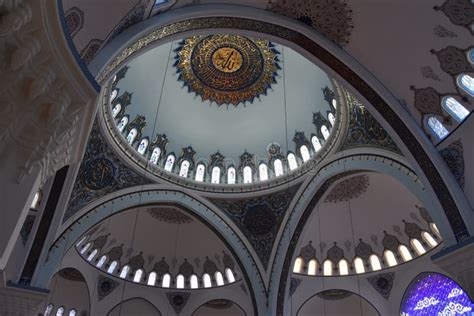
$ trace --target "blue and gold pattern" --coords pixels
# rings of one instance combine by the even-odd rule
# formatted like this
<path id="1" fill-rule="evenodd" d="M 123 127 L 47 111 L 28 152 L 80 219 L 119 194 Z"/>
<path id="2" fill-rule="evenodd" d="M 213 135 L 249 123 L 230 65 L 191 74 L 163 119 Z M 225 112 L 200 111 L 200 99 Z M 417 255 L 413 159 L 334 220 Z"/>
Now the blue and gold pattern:
<path id="1" fill-rule="evenodd" d="M 175 66 L 179 75 L 179 80 L 184 82 L 190 91 L 201 97 L 203 101 L 209 100 L 218 104 L 231 104 L 235 106 L 241 103 L 252 102 L 261 95 L 265 95 L 268 89 L 276 82 L 277 72 L 280 68 L 278 55 L 280 54 L 271 42 L 259 39 L 253 40 L 243 36 L 218 34 L 205 37 L 199 36 L 190 37 L 182 41 L 177 49 Z"/>

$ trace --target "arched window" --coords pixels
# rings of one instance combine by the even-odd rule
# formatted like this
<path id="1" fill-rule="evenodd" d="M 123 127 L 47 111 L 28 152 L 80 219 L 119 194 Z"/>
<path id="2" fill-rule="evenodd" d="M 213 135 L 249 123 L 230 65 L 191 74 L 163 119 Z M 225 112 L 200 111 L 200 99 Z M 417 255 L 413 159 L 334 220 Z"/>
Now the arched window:
<path id="1" fill-rule="evenodd" d="M 224 280 L 221 272 L 217 271 L 215 274 L 215 278 L 217 286 L 223 286 L 224 284 Z"/>
<path id="2" fill-rule="evenodd" d="M 329 138 L 330 134 L 329 129 L 324 125 L 322 125 L 321 128 L 321 132 L 325 140 L 327 140 Z"/>
<path id="3" fill-rule="evenodd" d="M 153 150 L 152 154 L 150 158 L 150 163 L 157 165 L 161 152 L 161 149 L 159 147 L 155 147 Z"/>
<path id="4" fill-rule="evenodd" d="M 76 243 L 76 247 L 80 248 L 79 247 L 83 242 L 86 242 L 84 241 L 88 238 L 87 234 L 86 236 L 84 236 Z"/>
<path id="5" fill-rule="evenodd" d="M 268 172 L 267 165 L 263 163 L 259 165 L 259 178 L 261 181 L 265 181 L 268 180 Z"/>
<path id="6" fill-rule="evenodd" d="M 335 117 L 333 113 L 329 112 L 328 115 L 328 119 L 331 125 L 333 126 L 335 125 L 335 121 L 336 121 Z"/>
<path id="7" fill-rule="evenodd" d="M 412 247 L 413 247 L 415 251 L 419 256 L 423 255 L 426 251 L 425 249 L 419 240 L 414 238 L 410 240 L 410 243 Z"/>
<path id="8" fill-rule="evenodd" d="M 129 144 L 133 144 L 133 143 L 135 139 L 138 134 L 138 132 L 136 128 L 132 128 L 127 136 L 127 141 Z"/>
<path id="9" fill-rule="evenodd" d="M 229 284 L 230 283 L 231 283 L 235 282 L 235 278 L 234 274 L 230 268 L 226 268 L 225 271 L 226 276 Z"/>
<path id="10" fill-rule="evenodd" d="M 314 259 L 313 259 L 309 261 L 308 268 L 308 275 L 316 275 L 317 269 L 317 261 Z"/>
<path id="11" fill-rule="evenodd" d="M 176 287 L 179 289 L 183 289 L 185 284 L 185 279 L 183 275 L 181 274 L 179 274 L 176 279 Z"/>
<path id="12" fill-rule="evenodd" d="M 133 282 L 140 283 L 141 283 L 141 282 L 143 275 L 143 271 L 142 269 L 138 269 L 135 273 L 134 275 Z"/>
<path id="13" fill-rule="evenodd" d="M 120 132 L 124 132 L 123 131 L 125 127 L 128 123 L 128 116 L 124 116 L 119 122 L 117 126 L 117 127 Z"/>
<path id="14" fill-rule="evenodd" d="M 379 259 L 377 255 L 373 254 L 369 257 L 369 259 L 372 271 L 376 271 L 381 270 L 381 264 Z"/>
<path id="15" fill-rule="evenodd" d="M 302 157 L 303 161 L 304 162 L 308 161 L 310 158 L 310 154 L 308 149 L 306 145 L 302 145 L 300 148 L 300 153 Z"/>
<path id="16" fill-rule="evenodd" d="M 179 176 L 185 178 L 187 177 L 190 165 L 190 162 L 187 160 L 183 160 L 181 164 L 180 170 L 179 172 Z"/>
<path id="17" fill-rule="evenodd" d="M 229 167 L 227 171 L 227 183 L 230 184 L 235 184 L 236 178 L 236 171 L 234 167 Z"/>
<path id="18" fill-rule="evenodd" d="M 243 181 L 245 184 L 252 183 L 252 171 L 251 167 L 247 166 L 245 166 L 243 170 L 243 175 L 244 181 Z"/>
<path id="19" fill-rule="evenodd" d="M 113 107 L 112 112 L 112 114 L 113 118 L 117 118 L 116 117 L 121 110 L 122 107 L 120 103 L 118 103 Z"/>
<path id="20" fill-rule="evenodd" d="M 131 268 L 127 265 L 123 267 L 120 273 L 119 277 L 123 279 L 127 278 L 128 273 L 130 269 Z"/>
<path id="21" fill-rule="evenodd" d="M 199 285 L 198 284 L 198 277 L 195 275 L 191 275 L 190 280 L 190 285 L 191 289 L 198 289 Z"/>
<path id="22" fill-rule="evenodd" d="M 107 271 L 108 273 L 112 274 L 114 273 L 116 268 L 118 264 L 118 262 L 117 261 L 113 261 L 110 265 Z"/>
<path id="23" fill-rule="evenodd" d="M 105 255 L 103 255 L 98 262 L 96 266 L 99 268 L 102 268 L 105 263 L 107 259 L 107 256 Z"/>
<path id="24" fill-rule="evenodd" d="M 423 240 L 432 248 L 436 247 L 438 244 L 431 234 L 425 231 L 421 233 Z"/>
<path id="25" fill-rule="evenodd" d="M 432 116 L 428 118 L 428 125 L 433 134 L 439 138 L 440 139 L 442 139 L 446 137 L 449 133 L 447 129 L 444 126 L 436 117 Z"/>
<path id="26" fill-rule="evenodd" d="M 196 169 L 195 180 L 199 182 L 203 182 L 204 180 L 205 170 L 205 166 L 202 164 L 198 164 Z"/>
<path id="27" fill-rule="evenodd" d="M 155 286 L 156 282 L 157 275 L 154 271 L 150 273 L 148 277 L 147 284 L 147 285 L 154 286 Z"/>
<path id="28" fill-rule="evenodd" d="M 301 257 L 297 257 L 299 258 L 296 258 L 294 265 L 293 272 L 296 273 L 301 273 L 303 264 L 303 259 Z"/>
<path id="29" fill-rule="evenodd" d="M 333 99 L 332 102 L 332 106 L 333 104 L 334 108 L 337 108 L 337 104 L 338 106 L 336 99 Z"/>
<path id="30" fill-rule="evenodd" d="M 141 140 L 137 150 L 139 154 L 144 155 L 148 146 L 149 142 L 147 138 L 145 138 Z"/>
<path id="31" fill-rule="evenodd" d="M 69 316 L 76 316 L 77 313 L 75 309 L 71 309 L 69 312 Z"/>
<path id="32" fill-rule="evenodd" d="M 171 172 L 173 168 L 175 160 L 175 159 L 174 155 L 170 154 L 167 158 L 164 169 L 169 172 Z"/>
<path id="33" fill-rule="evenodd" d="M 170 286 L 171 281 L 171 277 L 168 273 L 164 275 L 162 281 L 162 287 L 165 288 L 169 288 Z"/>
<path id="34" fill-rule="evenodd" d="M 293 153 L 289 153 L 287 157 L 289 168 L 290 170 L 294 170 L 298 167 L 295 155 Z"/>
<path id="35" fill-rule="evenodd" d="M 203 283 L 205 288 L 210 288 L 212 286 L 211 279 L 209 275 L 210 274 L 205 273 L 202 278 L 203 278 Z"/>
<path id="36" fill-rule="evenodd" d="M 463 74 L 458 77 L 458 84 L 465 92 L 474 97 L 474 78 L 467 74 Z"/>
<path id="37" fill-rule="evenodd" d="M 354 260 L 354 266 L 356 273 L 360 274 L 365 272 L 365 268 L 363 260 L 359 257 L 356 257 Z"/>
<path id="38" fill-rule="evenodd" d="M 278 176 L 276 177 L 283 175 L 283 168 L 282 161 L 279 159 L 275 159 L 274 162 L 274 168 L 275 176 Z"/>
<path id="39" fill-rule="evenodd" d="M 400 245 L 398 248 L 398 250 L 401 256 L 405 263 L 406 261 L 412 260 L 412 256 L 410 252 L 406 246 L 404 245 Z"/>
<path id="40" fill-rule="evenodd" d="M 469 111 L 454 98 L 452 97 L 448 97 L 443 99 L 442 105 L 445 110 L 458 122 L 460 123 L 461 122 L 469 115 Z"/>
<path id="41" fill-rule="evenodd" d="M 397 261 L 395 256 L 393 252 L 390 250 L 385 250 L 384 253 L 385 261 L 387 262 L 388 266 L 392 267 L 396 265 L 397 265 Z"/>
<path id="42" fill-rule="evenodd" d="M 88 242 L 90 243 L 88 243 L 84 246 L 80 252 L 82 254 L 86 253 L 92 245 L 92 243 Z"/>
<path id="43" fill-rule="evenodd" d="M 65 308 L 62 306 L 60 306 L 56 312 L 56 316 L 63 316 L 64 314 Z"/>
<path id="44" fill-rule="evenodd" d="M 311 139 L 312 144 L 315 151 L 316 152 L 318 152 L 322 147 L 322 146 L 317 136 L 314 135 Z"/>
<path id="45" fill-rule="evenodd" d="M 328 259 L 324 262 L 323 267 L 323 272 L 324 276 L 331 276 L 332 274 L 333 266 L 332 262 Z"/>
<path id="46" fill-rule="evenodd" d="M 87 259 L 87 261 L 92 261 L 94 259 L 98 252 L 98 249 L 94 249 L 89 255 Z"/>
<path id="47" fill-rule="evenodd" d="M 118 89 L 113 89 L 110 95 L 110 101 L 112 101 L 117 97 L 118 93 Z"/>
<path id="48" fill-rule="evenodd" d="M 212 168 L 211 183 L 215 184 L 219 184 L 220 182 L 220 176 L 221 172 L 219 167 L 217 166 L 216 166 Z"/>
<path id="49" fill-rule="evenodd" d="M 40 190 L 35 193 L 35 194 L 32 202 L 29 209 L 36 210 L 39 208 L 41 200 L 41 190 Z"/>
<path id="50" fill-rule="evenodd" d="M 429 226 L 432 232 L 439 238 L 441 238 L 441 235 L 435 223 L 430 223 Z"/>
<path id="51" fill-rule="evenodd" d="M 339 274 L 342 275 L 348 275 L 349 271 L 348 263 L 345 259 L 341 259 L 338 264 Z"/>
<path id="52" fill-rule="evenodd" d="M 52 311 L 54 307 L 54 305 L 50 304 L 48 305 L 47 306 L 45 310 L 44 315 L 45 316 L 50 316 Z"/>

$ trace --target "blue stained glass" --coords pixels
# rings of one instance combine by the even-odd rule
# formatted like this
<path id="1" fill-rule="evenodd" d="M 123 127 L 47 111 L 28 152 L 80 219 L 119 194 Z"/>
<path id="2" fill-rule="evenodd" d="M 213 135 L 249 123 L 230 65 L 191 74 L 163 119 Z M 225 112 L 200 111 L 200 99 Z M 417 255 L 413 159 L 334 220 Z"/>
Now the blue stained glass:
<path id="1" fill-rule="evenodd" d="M 443 275 L 435 273 L 424 273 L 416 278 L 409 286 L 403 298 L 400 313 L 401 316 L 416 316 L 435 315 L 440 316 L 463 315 L 474 316 L 474 305 L 467 295 L 458 284 L 451 279 Z"/>

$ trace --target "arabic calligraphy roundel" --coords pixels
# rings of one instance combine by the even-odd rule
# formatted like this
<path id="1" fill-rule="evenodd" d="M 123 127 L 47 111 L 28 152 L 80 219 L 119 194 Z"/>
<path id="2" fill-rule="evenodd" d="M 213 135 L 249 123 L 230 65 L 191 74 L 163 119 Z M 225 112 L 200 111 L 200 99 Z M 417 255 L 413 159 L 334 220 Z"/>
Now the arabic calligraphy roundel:
<path id="1" fill-rule="evenodd" d="M 277 70 L 280 69 L 278 55 L 279 53 L 271 42 L 264 40 L 252 40 L 246 37 L 235 35 L 224 35 L 219 34 L 205 37 L 199 36 L 190 37 L 181 42 L 177 49 L 176 62 L 177 71 L 180 75 L 179 80 L 183 81 L 190 91 L 195 93 L 201 97 L 203 101 L 208 100 L 219 105 L 226 104 L 238 105 L 239 103 L 252 102 L 254 98 L 266 93 L 271 84 L 276 83 Z"/>

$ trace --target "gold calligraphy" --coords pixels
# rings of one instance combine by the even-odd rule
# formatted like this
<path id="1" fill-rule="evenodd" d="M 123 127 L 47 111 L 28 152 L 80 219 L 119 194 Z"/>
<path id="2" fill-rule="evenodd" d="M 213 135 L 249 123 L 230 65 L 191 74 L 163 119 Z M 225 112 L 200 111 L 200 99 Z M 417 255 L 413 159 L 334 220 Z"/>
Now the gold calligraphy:
<path id="1" fill-rule="evenodd" d="M 219 70 L 226 73 L 232 73 L 238 70 L 242 67 L 243 59 L 242 54 L 237 50 L 231 47 L 221 47 L 214 52 L 212 56 L 212 62 L 214 66 Z"/>

